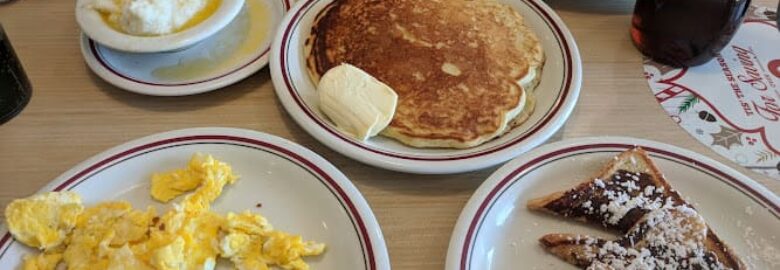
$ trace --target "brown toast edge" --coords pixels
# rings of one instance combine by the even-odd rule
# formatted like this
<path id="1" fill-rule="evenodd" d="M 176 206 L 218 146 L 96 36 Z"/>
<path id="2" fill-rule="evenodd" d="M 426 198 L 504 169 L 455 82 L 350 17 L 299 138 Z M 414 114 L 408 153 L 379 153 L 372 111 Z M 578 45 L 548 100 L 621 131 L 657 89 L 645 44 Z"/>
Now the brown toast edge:
<path id="1" fill-rule="evenodd" d="M 736 270 L 747 269 L 743 262 L 730 247 L 720 240 L 718 237 L 708 225 L 707 238 L 704 243 L 706 248 L 714 253 L 718 259 L 723 265 L 731 268 Z"/>
<path id="2" fill-rule="evenodd" d="M 595 243 L 603 244 L 605 240 L 585 235 L 557 233 L 553 233 L 542 236 L 539 240 L 540 245 L 548 252 L 561 259 L 573 265 L 580 267 L 588 267 L 593 261 L 586 259 L 583 250 L 589 246 L 584 241 L 588 239 L 593 239 Z M 707 238 L 704 243 L 706 250 L 714 253 L 720 263 L 727 267 L 737 270 L 746 269 L 744 263 L 734 254 L 732 250 L 721 241 L 708 227 L 708 231 Z"/>
<path id="3" fill-rule="evenodd" d="M 597 173 L 587 178 L 578 184 L 573 188 L 561 191 L 559 191 L 527 201 L 527 208 L 533 210 L 539 210 L 551 213 L 555 213 L 544 208 L 550 203 L 561 198 L 569 191 L 585 188 L 595 179 L 600 178 L 605 178 L 609 172 L 613 171 L 617 165 L 617 162 L 628 158 L 636 153 L 636 155 L 643 159 L 647 165 L 651 175 L 656 176 L 667 191 L 672 191 L 670 186 L 654 163 L 649 158 L 644 150 L 640 147 L 636 147 L 622 152 L 603 166 Z M 675 199 L 679 199 L 679 195 L 674 192 Z"/>
<path id="4" fill-rule="evenodd" d="M 666 195 L 693 208 L 691 204 L 682 198 L 680 194 L 672 188 L 658 167 L 641 147 L 637 147 L 624 151 L 604 165 L 601 170 L 592 176 L 581 182 L 573 188 L 556 192 L 540 197 L 532 199 L 527 201 L 527 208 L 531 210 L 545 212 L 557 215 L 559 214 L 546 208 L 548 204 L 563 197 L 568 191 L 581 189 L 587 187 L 595 178 L 603 178 L 618 166 L 617 162 L 633 156 L 637 156 L 642 159 L 647 166 L 647 170 L 658 179 L 660 184 L 664 187 Z M 733 269 L 745 269 L 745 265 L 729 246 L 722 242 L 708 225 L 708 231 L 707 238 L 704 243 L 706 248 L 714 253 L 722 264 Z M 573 234 L 548 234 L 539 239 L 540 242 L 545 249 L 568 262 L 581 267 L 581 261 L 577 261 L 573 258 L 568 258 L 558 253 L 551 251 L 552 245 L 556 244 L 561 245 L 574 245 L 573 240 L 561 239 L 554 238 L 554 236 L 576 236 Z M 573 220 L 586 221 L 585 218 L 576 218 Z"/>
<path id="5" fill-rule="evenodd" d="M 582 242 L 587 239 L 592 239 L 596 241 L 604 241 L 602 240 L 585 235 L 567 234 L 555 233 L 557 234 L 549 234 L 545 235 L 539 239 L 540 245 L 548 252 L 560 258 L 573 265 L 584 268 L 590 265 L 593 262 L 585 257 L 584 250 L 588 245 Z"/>

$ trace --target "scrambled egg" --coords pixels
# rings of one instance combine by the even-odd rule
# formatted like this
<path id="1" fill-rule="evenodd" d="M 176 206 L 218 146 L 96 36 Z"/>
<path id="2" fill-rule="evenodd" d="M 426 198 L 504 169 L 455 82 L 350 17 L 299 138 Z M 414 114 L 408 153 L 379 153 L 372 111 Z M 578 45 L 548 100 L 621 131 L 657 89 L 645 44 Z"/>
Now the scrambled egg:
<path id="1" fill-rule="evenodd" d="M 36 270 L 55 269 L 57 265 L 62 259 L 62 253 L 43 253 L 38 255 L 28 255 L 24 257 L 24 262 L 22 268 L 24 270 Z"/>
<path id="2" fill-rule="evenodd" d="M 35 195 L 25 199 L 15 200 L 8 205 L 5 210 L 5 215 L 9 230 L 17 240 L 31 247 L 45 250 L 53 248 L 63 243 L 69 231 L 75 226 L 77 217 L 82 211 L 81 199 L 78 194 L 71 192 L 51 192 L 42 194 Z"/>
<path id="3" fill-rule="evenodd" d="M 13 201 L 5 211 L 10 230 L 16 239 L 30 246 L 45 250 L 42 254 L 26 256 L 22 266 L 24 270 L 54 269 L 62 260 L 70 270 L 93 269 L 187 270 L 192 269 L 214 269 L 218 258 L 228 259 L 239 269 L 269 269 L 272 265 L 291 270 L 301 270 L 310 269 L 302 257 L 319 255 L 324 252 L 325 245 L 309 241 L 303 241 L 302 237 L 275 230 L 262 215 L 246 211 L 239 214 L 229 213 L 225 216 L 210 211 L 210 204 L 217 199 L 226 185 L 234 183 L 237 179 L 230 166 L 209 156 L 195 154 L 186 168 L 152 175 L 151 197 L 162 202 L 168 202 L 183 194 L 190 192 L 168 212 L 158 216 L 155 209 L 150 207 L 145 211 L 134 209 L 130 203 L 121 201 L 100 203 L 84 209 L 77 194 L 70 192 L 53 192 Z"/>
<path id="4" fill-rule="evenodd" d="M 219 161 L 210 156 L 204 156 L 200 154 L 195 154 L 189 162 L 187 167 L 169 172 L 165 173 L 157 173 L 152 176 L 151 196 L 155 199 L 162 202 L 167 202 L 184 193 L 194 190 L 208 181 L 212 187 L 201 188 L 199 192 L 203 194 L 208 193 L 209 203 L 221 194 L 222 187 L 226 184 L 232 184 L 238 177 L 232 173 L 232 168 L 227 164 Z"/>
<path id="5" fill-rule="evenodd" d="M 126 245 L 143 242 L 148 239 L 147 232 L 155 213 L 154 209 L 150 208 L 144 212 L 133 209 L 128 202 L 105 202 L 86 209 L 79 217 L 76 226 L 69 237 L 70 242 L 65 249 L 63 258 L 71 270 L 84 269 L 108 269 L 111 264 L 117 264 L 112 261 L 115 252 Z"/>
<path id="6" fill-rule="evenodd" d="M 231 260 L 238 269 L 268 269 L 268 265 L 277 265 L 285 269 L 309 269 L 307 264 L 303 261 L 302 256 L 320 255 L 324 250 L 326 245 L 310 241 L 304 242 L 301 237 L 274 230 L 263 216 L 246 211 L 240 214 L 228 213 L 227 220 L 227 228 L 228 234 L 222 238 L 221 245 L 222 256 Z"/>

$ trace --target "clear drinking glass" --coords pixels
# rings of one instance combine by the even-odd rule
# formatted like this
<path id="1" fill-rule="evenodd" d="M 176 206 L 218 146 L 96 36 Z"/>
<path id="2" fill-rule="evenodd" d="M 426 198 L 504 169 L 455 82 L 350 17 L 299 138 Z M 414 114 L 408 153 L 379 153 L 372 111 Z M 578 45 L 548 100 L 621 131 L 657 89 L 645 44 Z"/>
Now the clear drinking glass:
<path id="1" fill-rule="evenodd" d="M 2 124 L 19 114 L 29 101 L 31 96 L 31 85 L 27 76 L 11 45 L 10 41 L 6 35 L 2 25 L 0 25 L 0 124 Z"/>
<path id="2" fill-rule="evenodd" d="M 645 55 L 658 62 L 677 67 L 699 65 L 707 62 L 720 52 L 723 47 L 727 45 L 741 24 L 751 1 L 747 0 L 636 0 L 631 30 L 631 38 L 638 49 Z"/>

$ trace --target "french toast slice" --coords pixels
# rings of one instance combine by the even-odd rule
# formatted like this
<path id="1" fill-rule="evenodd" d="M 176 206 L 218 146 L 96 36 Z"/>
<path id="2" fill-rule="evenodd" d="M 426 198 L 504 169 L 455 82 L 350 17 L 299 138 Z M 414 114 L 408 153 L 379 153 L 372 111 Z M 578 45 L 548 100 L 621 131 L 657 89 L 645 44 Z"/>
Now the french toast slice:
<path id="1" fill-rule="evenodd" d="M 615 157 L 594 176 L 569 190 L 556 192 L 527 202 L 528 209 L 542 211 L 586 222 L 598 224 L 607 228 L 624 233 L 630 229 L 641 217 L 651 209 L 660 207 L 667 203 L 678 204 L 685 203 L 677 192 L 675 192 L 643 149 L 637 147 L 623 152 Z"/>
<path id="2" fill-rule="evenodd" d="M 681 207 L 693 209 L 668 183 L 645 151 L 637 147 L 623 152 L 608 162 L 597 175 L 567 191 L 560 191 L 538 198 L 530 200 L 527 205 L 528 209 L 546 212 L 598 225 L 624 234 L 628 233 L 651 211 Z M 579 242 L 571 242 L 570 238 L 577 239 L 576 235 L 560 234 L 550 234 L 539 240 L 545 249 L 570 263 L 582 267 L 590 265 L 595 261 L 583 261 L 582 252 L 589 250 Z M 731 249 L 726 246 L 715 234 L 708 226 L 702 243 L 706 251 L 714 255 L 717 261 L 728 269 L 744 269 L 743 264 Z M 591 244 L 607 242 L 600 239 L 594 239 L 581 235 L 579 239 L 592 239 Z"/>
<path id="3" fill-rule="evenodd" d="M 547 251 L 564 260 L 579 267 L 590 269 L 624 269 L 634 266 L 630 269 L 735 269 L 718 260 L 717 253 L 707 246 L 707 237 L 709 230 L 703 218 L 693 209 L 685 205 L 656 209 L 643 216 L 627 233 L 616 240 L 610 241 L 585 235 L 563 234 L 549 234 L 542 237 L 539 241 Z"/>
<path id="4" fill-rule="evenodd" d="M 602 247 L 607 241 L 603 239 L 593 237 L 586 235 L 559 233 L 545 235 L 539 239 L 539 242 L 546 251 L 564 260 L 569 263 L 582 268 L 585 268 L 593 264 L 596 260 L 590 257 L 590 254 L 596 253 L 600 247 Z"/>

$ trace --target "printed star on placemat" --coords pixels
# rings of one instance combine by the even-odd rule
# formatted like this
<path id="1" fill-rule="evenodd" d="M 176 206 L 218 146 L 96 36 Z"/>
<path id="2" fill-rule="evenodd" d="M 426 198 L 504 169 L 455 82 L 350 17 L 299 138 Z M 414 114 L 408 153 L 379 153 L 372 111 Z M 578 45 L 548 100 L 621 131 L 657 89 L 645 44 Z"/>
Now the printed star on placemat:
<path id="1" fill-rule="evenodd" d="M 742 146 L 741 138 L 742 132 L 721 125 L 721 131 L 717 133 L 710 134 L 713 139 L 712 146 L 717 145 L 722 146 L 725 148 L 730 149 L 734 144 Z"/>

